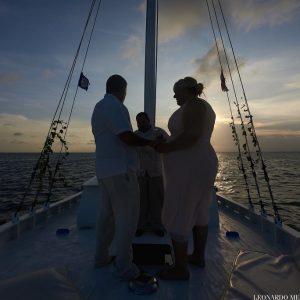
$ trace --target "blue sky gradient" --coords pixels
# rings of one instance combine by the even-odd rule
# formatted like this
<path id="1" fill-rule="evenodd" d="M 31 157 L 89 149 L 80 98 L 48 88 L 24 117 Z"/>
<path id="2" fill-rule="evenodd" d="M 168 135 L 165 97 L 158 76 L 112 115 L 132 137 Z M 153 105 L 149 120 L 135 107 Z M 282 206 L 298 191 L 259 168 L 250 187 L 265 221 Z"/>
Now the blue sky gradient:
<path id="1" fill-rule="evenodd" d="M 0 116 L 1 152 L 31 152 L 40 151 L 51 119 L 57 105 L 81 36 L 91 1 L 77 0 L 54 1 L 38 0 L 0 0 Z M 241 73 L 263 151 L 300 151 L 300 92 L 300 41 L 299 37 L 300 19 L 300 1 L 266 0 L 227 0 L 224 8 L 236 54 L 241 65 Z M 220 91 L 219 74 L 220 70 L 214 48 L 214 41 L 209 22 L 205 1 L 187 0 L 159 0 L 159 11 L 158 84 L 157 89 L 157 125 L 167 129 L 168 118 L 177 109 L 172 92 L 173 84 L 180 78 L 187 76 L 195 76 L 197 80 L 205 84 L 205 97 L 213 106 L 217 114 L 217 122 L 212 142 L 217 151 L 235 151 L 228 124 L 230 116 L 225 94 Z M 135 115 L 143 109 L 144 80 L 145 1 L 137 0 L 102 0 L 100 11 L 89 53 L 84 70 L 91 83 L 88 91 L 79 90 L 67 140 L 70 144 L 71 151 L 95 151 L 90 125 L 90 119 L 94 105 L 105 94 L 105 83 L 108 76 L 118 73 L 125 77 L 128 82 L 128 93 L 125 103 L 130 112 L 132 122 L 135 128 Z M 78 80 L 83 54 L 81 53 L 78 66 L 75 70 L 67 104 L 69 108 Z M 229 47 L 227 39 L 225 47 Z M 233 71 L 234 78 L 238 75 Z M 229 78 L 225 71 L 228 83 Z"/>

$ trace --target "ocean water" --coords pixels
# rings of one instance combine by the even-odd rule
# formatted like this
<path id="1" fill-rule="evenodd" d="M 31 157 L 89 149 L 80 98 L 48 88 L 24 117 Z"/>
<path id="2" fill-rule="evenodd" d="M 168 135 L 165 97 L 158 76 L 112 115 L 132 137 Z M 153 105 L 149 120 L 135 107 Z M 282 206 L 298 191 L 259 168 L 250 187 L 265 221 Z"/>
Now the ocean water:
<path id="1" fill-rule="evenodd" d="M 300 153 L 282 153 L 264 153 L 264 157 L 270 179 L 270 182 L 275 201 L 279 208 L 279 212 L 284 222 L 288 225 L 300 231 Z M 14 154 L 10 153 L 0 153 L 0 223 L 10 218 L 20 202 L 39 154 L 23 153 Z M 58 183 L 54 190 L 51 198 L 51 202 L 56 201 L 80 191 L 83 183 L 95 175 L 94 169 L 95 157 L 95 153 L 72 153 L 64 164 L 63 173 L 67 179 L 68 187 L 64 187 Z M 244 180 L 241 172 L 238 167 L 237 158 L 237 153 L 218 153 L 219 165 L 219 170 L 216 181 L 216 186 L 221 194 L 240 203 L 247 205 L 248 203 Z M 268 214 L 272 215 L 273 213 L 269 192 L 259 165 L 256 168 L 258 177 L 259 189 Z M 249 166 L 244 161 L 247 170 L 251 196 L 256 207 L 259 209 L 257 191 L 255 183 L 251 174 Z M 31 196 L 25 201 L 22 211 L 26 211 L 30 206 L 33 196 Z M 38 201 L 40 205 L 45 201 L 46 193 L 42 193 Z"/>

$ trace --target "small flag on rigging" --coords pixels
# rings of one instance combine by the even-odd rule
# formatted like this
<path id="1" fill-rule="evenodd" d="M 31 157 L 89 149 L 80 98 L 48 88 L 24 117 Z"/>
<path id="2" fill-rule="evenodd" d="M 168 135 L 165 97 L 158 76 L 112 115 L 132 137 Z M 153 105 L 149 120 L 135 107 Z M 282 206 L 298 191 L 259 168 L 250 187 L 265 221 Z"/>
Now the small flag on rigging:
<path id="1" fill-rule="evenodd" d="M 82 72 L 81 71 L 80 77 L 78 82 L 78 86 L 83 89 L 87 91 L 90 84 L 90 83 L 87 77 L 84 76 Z"/>
<path id="2" fill-rule="evenodd" d="M 223 73 L 223 69 L 221 69 L 221 73 L 220 77 L 221 83 L 221 87 L 222 91 L 226 92 L 230 91 L 229 90 L 226 85 L 226 80 Z"/>

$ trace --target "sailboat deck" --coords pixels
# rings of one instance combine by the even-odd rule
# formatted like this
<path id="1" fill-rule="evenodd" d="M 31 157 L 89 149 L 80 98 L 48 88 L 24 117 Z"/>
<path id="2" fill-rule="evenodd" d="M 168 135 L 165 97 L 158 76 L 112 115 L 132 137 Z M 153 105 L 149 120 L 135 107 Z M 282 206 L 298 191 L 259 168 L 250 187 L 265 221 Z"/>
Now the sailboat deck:
<path id="1" fill-rule="evenodd" d="M 67 267 L 70 279 L 79 290 L 84 299 L 132 299 L 141 297 L 130 292 L 127 283 L 116 278 L 111 273 L 112 266 L 108 266 L 101 269 L 95 269 L 93 263 L 95 247 L 95 229 L 83 230 L 77 229 L 76 220 L 78 206 L 75 205 L 22 235 L 19 239 L 13 240 L 5 244 L 0 251 L 0 281 L 21 274 L 49 267 Z M 243 221 L 220 211 L 220 224 L 219 229 L 210 229 L 207 247 L 206 266 L 203 270 L 195 266 L 190 266 L 191 278 L 186 282 L 170 282 L 159 280 L 159 287 L 157 292 L 146 297 L 150 299 L 220 299 L 227 288 L 232 267 L 240 250 L 248 250 L 259 251 L 277 256 L 285 252 L 285 248 L 281 249 L 274 246 Z M 170 243 L 170 239 L 166 236 L 161 238 L 150 233 L 135 239 L 135 242 Z M 225 237 L 228 230 L 238 231 L 241 239 L 235 240 L 230 240 Z M 70 228 L 70 234 L 63 236 L 57 236 L 55 231 L 59 228 Z M 154 268 L 147 271 L 154 274 L 159 270 Z M 188 245 L 191 252 L 192 245 Z"/>

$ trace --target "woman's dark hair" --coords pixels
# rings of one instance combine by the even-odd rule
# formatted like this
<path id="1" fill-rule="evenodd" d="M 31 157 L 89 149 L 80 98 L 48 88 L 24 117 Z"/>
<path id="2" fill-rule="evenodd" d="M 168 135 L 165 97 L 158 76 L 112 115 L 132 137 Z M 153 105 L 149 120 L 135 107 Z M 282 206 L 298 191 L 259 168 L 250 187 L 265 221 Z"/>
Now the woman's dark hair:
<path id="1" fill-rule="evenodd" d="M 121 76 L 116 74 L 111 76 L 107 79 L 106 86 L 106 93 L 111 93 L 118 92 L 127 87 L 127 83 L 125 79 Z"/>
<path id="2" fill-rule="evenodd" d="M 192 90 L 194 96 L 199 96 L 202 94 L 203 90 L 204 87 L 202 83 L 197 83 L 197 80 L 192 77 L 186 77 L 184 78 L 179 80 L 175 83 L 174 88 L 177 87 L 181 87 L 186 88 Z"/>

